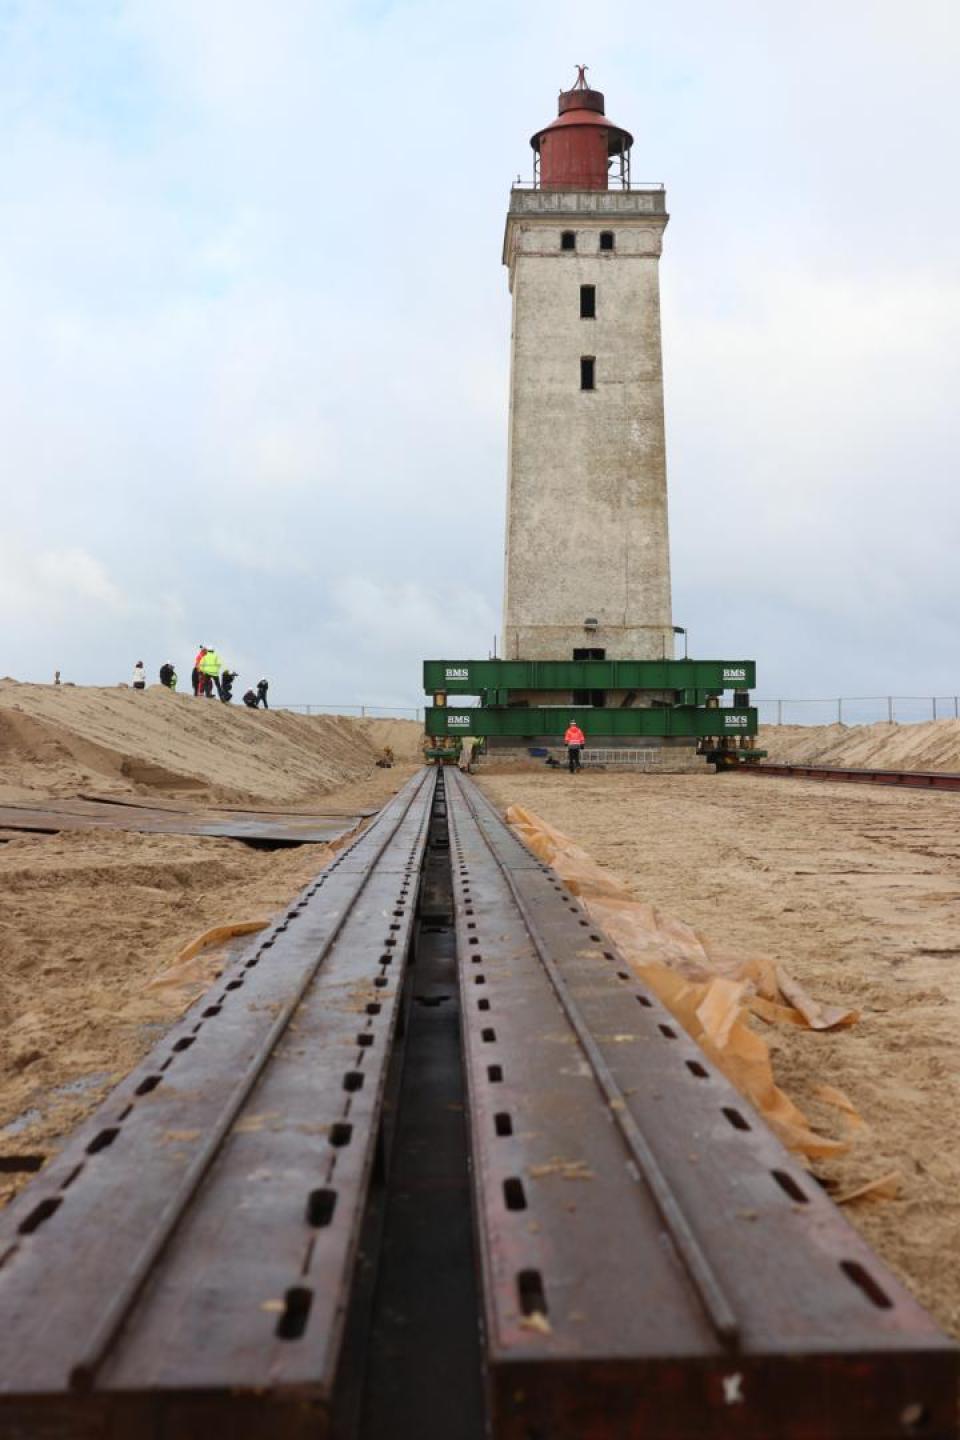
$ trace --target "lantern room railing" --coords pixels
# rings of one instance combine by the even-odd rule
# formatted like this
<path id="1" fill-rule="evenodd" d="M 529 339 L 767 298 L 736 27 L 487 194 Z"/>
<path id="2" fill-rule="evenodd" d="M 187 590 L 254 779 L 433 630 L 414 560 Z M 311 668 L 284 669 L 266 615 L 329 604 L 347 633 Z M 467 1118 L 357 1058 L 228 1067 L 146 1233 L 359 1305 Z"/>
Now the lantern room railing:
<path id="1" fill-rule="evenodd" d="M 621 184 L 611 176 L 608 190 L 620 190 L 665 192 L 665 182 L 637 181 L 627 184 Z M 512 188 L 522 190 L 537 190 L 541 188 L 538 177 L 531 179 L 523 179 L 519 174 L 512 183 Z"/>

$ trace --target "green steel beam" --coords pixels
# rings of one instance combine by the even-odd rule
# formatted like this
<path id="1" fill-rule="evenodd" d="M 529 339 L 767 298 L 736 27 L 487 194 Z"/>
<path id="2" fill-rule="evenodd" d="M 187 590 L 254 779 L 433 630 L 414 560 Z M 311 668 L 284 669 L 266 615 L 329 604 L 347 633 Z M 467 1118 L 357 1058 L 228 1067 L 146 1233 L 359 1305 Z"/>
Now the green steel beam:
<path id="1" fill-rule="evenodd" d="M 624 660 L 558 661 L 492 660 L 427 660 L 422 667 L 425 692 L 478 695 L 487 692 L 527 691 L 540 692 L 583 690 L 646 691 L 696 690 L 718 692 L 730 689 L 751 689 L 756 685 L 755 661 L 694 660 L 634 661 Z"/>
<path id="2" fill-rule="evenodd" d="M 757 711 L 754 706 L 743 709 L 678 707 L 594 708 L 590 706 L 537 708 L 533 707 L 493 708 L 444 706 L 426 708 L 425 726 L 428 736 L 467 735 L 477 738 L 503 736 L 527 740 L 560 739 L 574 715 L 585 733 L 588 746 L 593 737 L 691 737 L 745 735 L 752 736 L 757 733 Z"/>

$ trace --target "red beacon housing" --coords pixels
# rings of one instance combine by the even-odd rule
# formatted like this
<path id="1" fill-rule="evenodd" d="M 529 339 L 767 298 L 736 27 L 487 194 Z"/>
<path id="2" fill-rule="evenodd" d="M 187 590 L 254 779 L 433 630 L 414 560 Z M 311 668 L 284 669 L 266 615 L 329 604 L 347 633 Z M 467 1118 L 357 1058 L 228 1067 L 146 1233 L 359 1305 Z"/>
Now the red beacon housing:
<path id="1" fill-rule="evenodd" d="M 604 190 L 612 188 L 630 189 L 630 151 L 634 137 L 606 117 L 604 110 L 604 94 L 588 87 L 585 78 L 586 66 L 579 66 L 575 88 L 559 94 L 558 118 L 550 125 L 534 134 L 530 142 L 535 154 L 534 185 L 541 189 Z"/>

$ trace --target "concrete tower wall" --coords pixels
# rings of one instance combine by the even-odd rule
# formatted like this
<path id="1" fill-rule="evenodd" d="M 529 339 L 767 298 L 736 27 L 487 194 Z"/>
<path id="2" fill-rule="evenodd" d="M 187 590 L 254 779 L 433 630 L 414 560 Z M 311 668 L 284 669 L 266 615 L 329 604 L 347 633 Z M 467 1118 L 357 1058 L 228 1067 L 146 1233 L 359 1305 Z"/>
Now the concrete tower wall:
<path id="1" fill-rule="evenodd" d="M 510 428 L 503 651 L 506 658 L 569 659 L 576 647 L 601 647 L 615 660 L 673 657 L 666 495 L 658 263 L 666 217 L 663 191 L 553 192 L 512 191 L 504 248 L 513 298 Z M 595 286 L 596 319 L 580 319 L 580 286 Z M 582 356 L 595 357 L 595 390 L 581 390 Z M 600 250 L 600 232 L 613 231 L 614 250 Z M 562 250 L 562 231 L 575 232 L 575 250 Z M 595 631 L 584 626 L 587 618 L 599 622 Z"/>

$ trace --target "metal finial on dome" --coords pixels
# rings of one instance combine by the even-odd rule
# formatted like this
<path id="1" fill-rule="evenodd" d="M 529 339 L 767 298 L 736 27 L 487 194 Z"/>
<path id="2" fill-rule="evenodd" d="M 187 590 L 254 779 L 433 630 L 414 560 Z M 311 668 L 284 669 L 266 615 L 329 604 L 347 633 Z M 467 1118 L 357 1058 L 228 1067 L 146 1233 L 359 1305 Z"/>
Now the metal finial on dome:
<path id="1" fill-rule="evenodd" d="M 585 90 L 590 88 L 587 83 L 586 78 L 586 72 L 589 67 L 583 63 L 576 66 L 577 72 L 577 80 L 573 89 L 581 89 Z"/>

